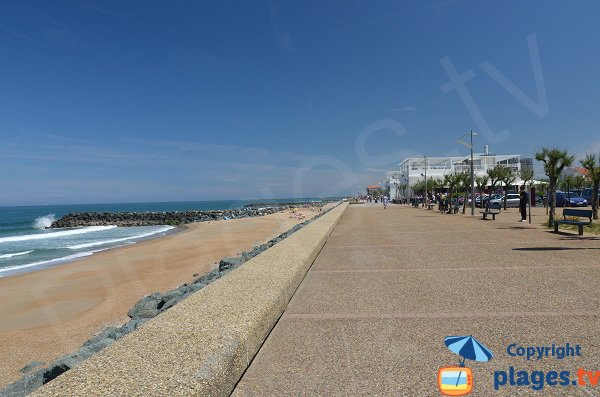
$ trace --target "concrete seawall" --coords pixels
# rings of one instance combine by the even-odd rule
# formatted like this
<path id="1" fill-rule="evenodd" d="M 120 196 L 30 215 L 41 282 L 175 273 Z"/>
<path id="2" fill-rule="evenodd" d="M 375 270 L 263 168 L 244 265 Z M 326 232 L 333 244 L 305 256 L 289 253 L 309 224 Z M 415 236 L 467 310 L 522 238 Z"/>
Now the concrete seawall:
<path id="1" fill-rule="evenodd" d="M 277 321 L 347 206 L 344 203 L 266 251 L 252 259 L 226 277 L 211 284 L 86 361 L 37 390 L 32 396 L 210 396 L 228 396 Z"/>

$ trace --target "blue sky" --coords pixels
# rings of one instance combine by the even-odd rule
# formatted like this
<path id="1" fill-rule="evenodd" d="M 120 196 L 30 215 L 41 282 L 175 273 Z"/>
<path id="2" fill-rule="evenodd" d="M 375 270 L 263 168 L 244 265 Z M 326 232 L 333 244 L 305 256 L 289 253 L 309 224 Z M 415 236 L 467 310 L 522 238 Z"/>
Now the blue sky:
<path id="1" fill-rule="evenodd" d="M 0 167 L 2 175 L 1 205 L 230 199 L 351 194 L 380 179 L 406 155 L 442 155 L 467 153 L 455 140 L 470 129 L 484 132 L 475 139 L 479 149 L 487 142 L 495 153 L 532 154 L 543 146 L 559 145 L 581 156 L 587 151 L 600 151 L 600 112 L 596 111 L 600 93 L 599 2 L 497 1 L 200 1 L 24 1 L 0 1 Z M 463 93 L 450 87 L 449 64 L 465 80 Z"/>

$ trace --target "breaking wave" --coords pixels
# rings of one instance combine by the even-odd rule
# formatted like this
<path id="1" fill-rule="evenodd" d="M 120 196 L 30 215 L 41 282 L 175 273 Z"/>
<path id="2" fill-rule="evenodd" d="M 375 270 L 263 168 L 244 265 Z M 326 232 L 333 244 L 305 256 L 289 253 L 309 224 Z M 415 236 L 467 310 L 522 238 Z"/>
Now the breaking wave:
<path id="1" fill-rule="evenodd" d="M 33 227 L 37 229 L 44 229 L 50 227 L 53 222 L 56 221 L 55 214 L 50 214 L 40 217 L 39 217 L 34 220 Z"/>
<path id="2" fill-rule="evenodd" d="M 4 237 L 0 239 L 0 243 L 9 242 L 27 241 L 34 240 L 40 240 L 82 234 L 95 232 L 102 231 L 115 228 L 118 226 L 94 226 L 75 229 L 65 230 L 61 230 L 53 232 L 24 235 Z"/>
<path id="3" fill-rule="evenodd" d="M 4 259 L 13 257 L 18 256 L 26 255 L 32 252 L 33 252 L 33 250 L 29 250 L 29 251 L 18 252 L 14 253 L 4 254 L 0 255 L 0 259 Z"/>
<path id="4" fill-rule="evenodd" d="M 170 226 L 166 226 L 166 227 L 150 232 L 137 235 L 129 237 L 114 239 L 100 241 L 81 244 L 66 247 L 72 250 L 74 250 L 102 245 L 115 243 L 120 242 L 147 237 L 173 229 L 174 227 Z"/>

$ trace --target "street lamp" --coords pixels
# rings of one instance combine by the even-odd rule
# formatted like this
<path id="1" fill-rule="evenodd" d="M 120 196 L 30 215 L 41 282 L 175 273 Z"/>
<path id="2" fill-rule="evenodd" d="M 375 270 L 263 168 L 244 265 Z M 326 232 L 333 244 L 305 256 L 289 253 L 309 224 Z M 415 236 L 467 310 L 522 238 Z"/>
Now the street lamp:
<path id="1" fill-rule="evenodd" d="M 473 147 L 473 136 L 479 134 L 471 130 L 467 133 L 463 134 L 456 142 L 461 144 L 465 146 L 470 149 L 471 158 L 470 163 L 471 185 L 471 215 L 474 216 L 475 208 L 475 193 L 474 180 Z M 462 141 L 462 140 L 466 135 L 470 135 L 470 143 Z"/>

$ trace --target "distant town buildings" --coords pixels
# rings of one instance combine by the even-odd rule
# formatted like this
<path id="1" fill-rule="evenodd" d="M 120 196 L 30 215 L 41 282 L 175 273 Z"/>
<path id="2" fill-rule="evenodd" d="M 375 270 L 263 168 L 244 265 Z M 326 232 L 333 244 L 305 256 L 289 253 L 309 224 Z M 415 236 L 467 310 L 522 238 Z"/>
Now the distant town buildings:
<path id="1" fill-rule="evenodd" d="M 378 185 L 371 185 L 366 188 L 366 191 L 367 195 L 371 195 L 371 196 L 375 195 L 379 195 L 382 190 L 386 189 L 382 186 Z"/>
<path id="2" fill-rule="evenodd" d="M 588 173 L 586 169 L 581 167 L 571 166 L 573 167 L 566 167 L 563 172 L 562 176 L 570 176 L 574 177 L 581 176 L 588 178 Z"/>
<path id="3" fill-rule="evenodd" d="M 399 165 L 399 170 L 386 172 L 386 177 L 390 190 L 390 194 L 393 198 L 398 194 L 402 195 L 411 193 L 410 187 L 416 183 L 424 179 L 426 174 L 428 180 L 435 179 L 443 179 L 445 175 L 455 173 L 470 172 L 470 155 L 463 156 L 433 157 L 413 157 L 404 159 Z M 474 173 L 476 177 L 486 174 L 488 170 L 498 165 L 511 168 L 518 173 L 525 169 L 533 169 L 533 158 L 523 158 L 517 154 L 494 154 L 490 153 L 487 144 L 483 153 L 474 154 L 473 159 Z M 515 183 L 519 184 L 521 181 L 519 177 Z"/>

